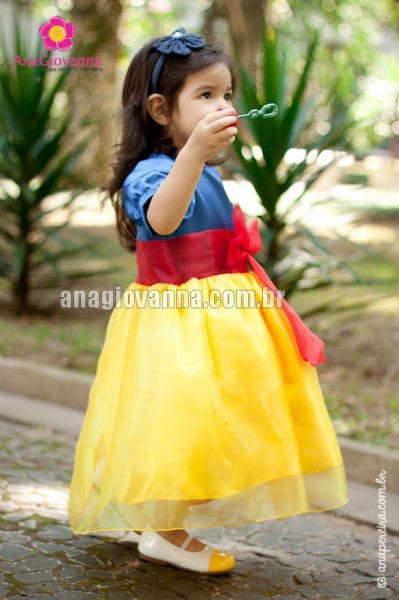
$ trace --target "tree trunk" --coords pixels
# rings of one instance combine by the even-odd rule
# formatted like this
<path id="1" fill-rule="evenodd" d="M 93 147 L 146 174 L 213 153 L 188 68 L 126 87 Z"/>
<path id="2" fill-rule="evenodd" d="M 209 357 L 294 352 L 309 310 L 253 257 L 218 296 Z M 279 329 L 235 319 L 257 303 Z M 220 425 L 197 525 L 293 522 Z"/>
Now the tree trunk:
<path id="1" fill-rule="evenodd" d="M 79 162 L 76 171 L 77 178 L 82 179 L 95 187 L 103 183 L 109 174 L 115 134 L 115 122 L 120 100 L 115 91 L 117 64 L 120 47 L 118 31 L 122 13 L 122 0 L 75 0 L 70 18 L 75 26 L 75 38 L 71 56 L 88 57 L 100 57 L 102 70 L 72 71 L 68 80 L 69 103 L 73 106 L 74 115 L 71 130 L 73 144 L 83 139 L 88 139 L 87 147 Z M 86 124 L 82 128 L 79 124 L 83 118 Z"/>
<path id="2" fill-rule="evenodd" d="M 29 301 L 31 282 L 31 256 L 32 248 L 27 239 L 30 230 L 30 226 L 20 226 L 19 241 L 18 251 L 23 253 L 22 262 L 16 277 L 12 282 L 11 291 L 13 300 L 12 304 L 15 314 L 20 315 L 28 315 L 31 311 L 31 307 Z"/>
<path id="3" fill-rule="evenodd" d="M 216 41 L 217 37 L 216 27 L 219 25 L 218 20 L 225 19 L 227 23 L 228 32 L 234 44 L 237 48 L 242 62 L 245 67 L 253 76 L 257 77 L 259 58 L 263 41 L 263 34 L 266 17 L 267 0 L 214 0 L 207 12 L 203 30 L 205 34 L 210 41 Z"/>
<path id="4" fill-rule="evenodd" d="M 214 0 L 205 14 L 205 19 L 202 31 L 207 40 L 211 43 L 222 41 L 227 47 L 229 53 L 234 59 L 234 45 L 237 49 L 240 61 L 256 81 L 259 81 L 260 73 L 260 56 L 262 52 L 264 30 L 266 19 L 266 10 L 269 0 Z M 245 123 L 241 122 L 240 127 L 240 135 L 244 141 L 249 141 L 250 137 Z M 228 162 L 220 166 L 220 171 L 223 177 L 231 177 L 232 173 Z M 233 163 L 236 159 L 231 147 L 228 151 Z M 231 43 L 226 45 L 229 37 Z"/>

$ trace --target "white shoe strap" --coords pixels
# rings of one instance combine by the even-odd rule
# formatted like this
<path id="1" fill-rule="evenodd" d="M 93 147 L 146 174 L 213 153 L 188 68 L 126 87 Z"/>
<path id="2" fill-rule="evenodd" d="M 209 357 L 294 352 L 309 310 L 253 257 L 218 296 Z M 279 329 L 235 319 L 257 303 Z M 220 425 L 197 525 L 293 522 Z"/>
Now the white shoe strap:
<path id="1" fill-rule="evenodd" d="M 189 544 L 194 537 L 194 535 L 192 534 L 187 534 L 187 536 L 183 543 L 179 546 L 183 549 L 186 549 Z"/>

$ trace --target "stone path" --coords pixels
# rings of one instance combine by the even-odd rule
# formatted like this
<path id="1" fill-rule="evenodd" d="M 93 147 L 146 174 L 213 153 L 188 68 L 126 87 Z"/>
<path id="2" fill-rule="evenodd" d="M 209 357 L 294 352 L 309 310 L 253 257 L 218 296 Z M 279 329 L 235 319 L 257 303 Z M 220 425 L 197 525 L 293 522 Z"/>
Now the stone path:
<path id="1" fill-rule="evenodd" d="M 236 568 L 229 574 L 217 577 L 201 575 L 142 561 L 138 557 L 136 545 L 88 535 L 75 536 L 69 528 L 66 511 L 75 440 L 64 433 L 58 433 L 47 427 L 39 427 L 0 419 L 0 599 L 21 600 L 28 598 L 39 600 L 51 598 L 70 600 L 90 599 L 131 600 L 263 600 L 270 598 L 283 600 L 310 599 L 358 599 L 373 600 L 399 597 L 399 582 L 397 578 L 399 563 L 399 536 L 388 535 L 386 573 L 378 572 L 378 544 L 376 527 L 361 525 L 339 516 L 333 511 L 298 516 L 247 526 L 192 531 L 205 540 L 233 553 L 236 558 Z M 376 581 L 379 576 L 386 576 L 387 588 L 379 588 Z"/>

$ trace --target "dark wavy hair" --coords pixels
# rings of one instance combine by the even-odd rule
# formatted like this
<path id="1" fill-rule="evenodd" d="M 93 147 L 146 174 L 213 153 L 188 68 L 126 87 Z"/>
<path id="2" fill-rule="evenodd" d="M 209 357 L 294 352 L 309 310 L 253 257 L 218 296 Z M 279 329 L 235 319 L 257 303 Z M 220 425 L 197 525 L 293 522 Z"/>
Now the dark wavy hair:
<path id="1" fill-rule="evenodd" d="M 115 145 L 116 150 L 115 159 L 112 165 L 113 174 L 109 181 L 100 188 L 110 197 L 116 213 L 116 222 L 119 241 L 129 252 L 134 252 L 136 247 L 136 224 L 128 218 L 124 210 L 121 194 L 121 187 L 126 177 L 138 162 L 148 157 L 151 152 L 161 152 L 176 158 L 177 151 L 165 128 L 152 119 L 146 108 L 148 87 L 152 69 L 159 54 L 152 46 L 158 38 L 155 38 L 142 47 L 134 56 L 129 66 L 124 80 L 122 94 L 122 111 L 121 116 L 122 124 L 120 142 Z M 179 92 L 189 74 L 200 71 L 215 64 L 224 63 L 229 69 L 231 74 L 233 95 L 237 84 L 237 73 L 235 63 L 221 44 L 213 45 L 206 44 L 203 48 L 195 50 L 188 56 L 168 55 L 159 80 L 157 92 L 164 96 L 169 114 L 173 111 Z M 226 157 L 221 156 L 206 164 L 218 165 L 226 161 Z"/>

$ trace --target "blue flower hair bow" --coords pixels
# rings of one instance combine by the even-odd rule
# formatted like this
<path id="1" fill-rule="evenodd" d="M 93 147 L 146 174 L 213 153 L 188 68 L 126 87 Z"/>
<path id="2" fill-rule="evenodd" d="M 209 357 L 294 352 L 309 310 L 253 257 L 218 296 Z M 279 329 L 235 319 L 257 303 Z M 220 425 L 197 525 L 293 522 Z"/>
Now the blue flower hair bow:
<path id="1" fill-rule="evenodd" d="M 163 54 L 171 54 L 171 53 L 183 55 L 187 55 L 191 54 L 193 48 L 194 49 L 205 47 L 205 43 L 201 35 L 194 33 L 186 35 L 184 27 L 180 27 L 174 32 L 171 35 L 160 38 L 157 42 L 154 43 L 153 47 Z"/>
<path id="2" fill-rule="evenodd" d="M 160 55 L 154 65 L 150 80 L 148 95 L 155 93 L 161 72 L 168 55 L 173 54 L 184 56 L 190 55 L 192 51 L 203 47 L 207 44 L 203 39 L 200 34 L 193 33 L 189 34 L 185 34 L 185 28 L 180 27 L 171 34 L 172 35 L 162 37 L 155 42 L 152 47 L 156 49 L 160 54 Z"/>

